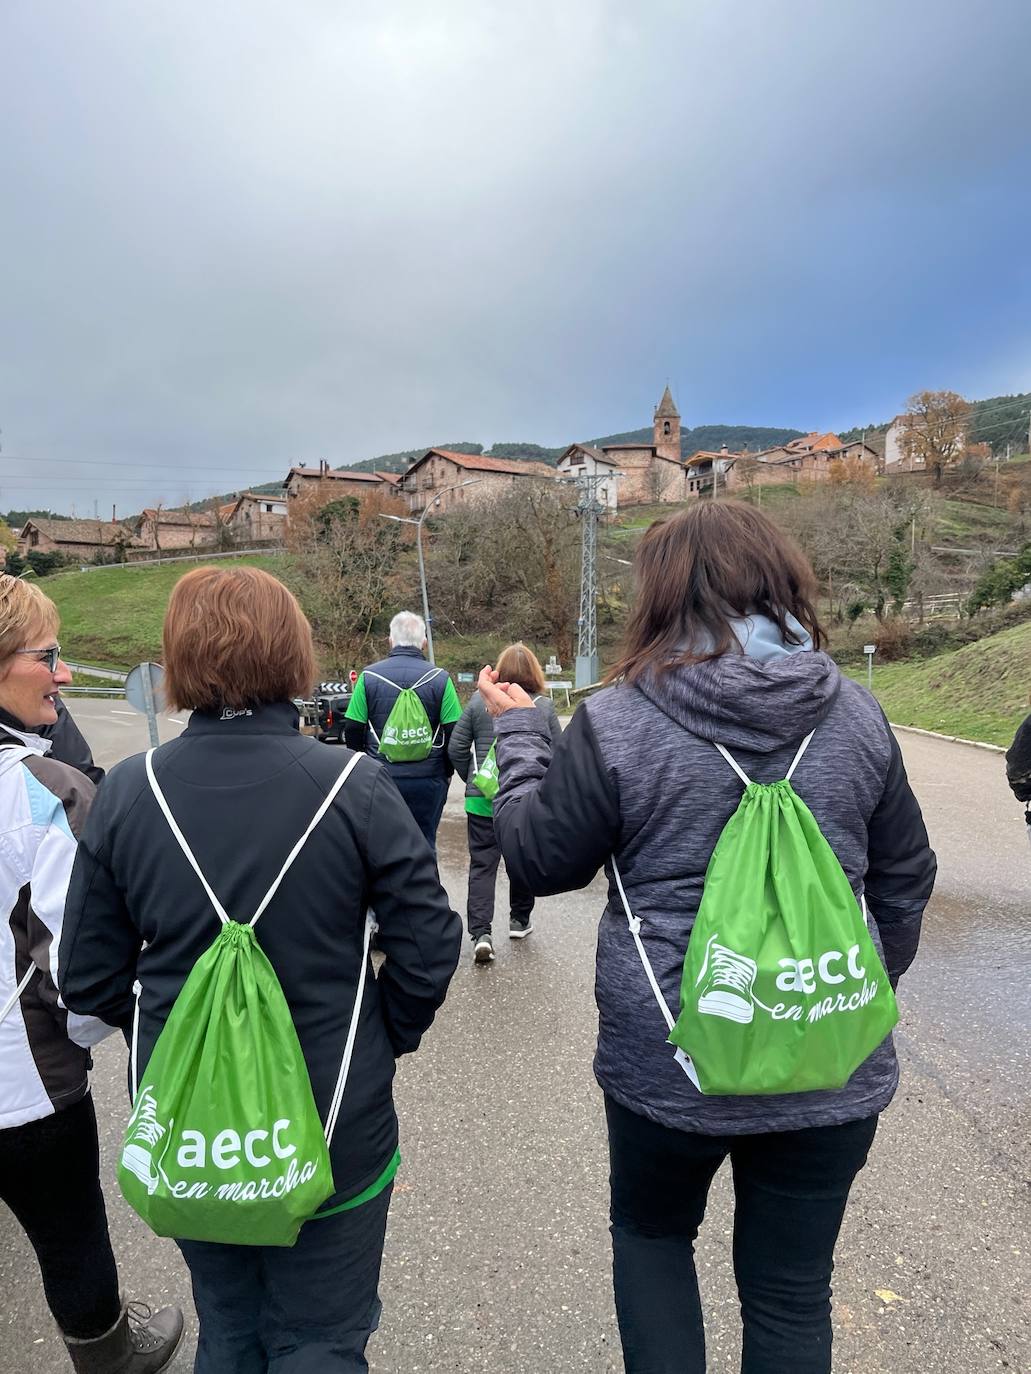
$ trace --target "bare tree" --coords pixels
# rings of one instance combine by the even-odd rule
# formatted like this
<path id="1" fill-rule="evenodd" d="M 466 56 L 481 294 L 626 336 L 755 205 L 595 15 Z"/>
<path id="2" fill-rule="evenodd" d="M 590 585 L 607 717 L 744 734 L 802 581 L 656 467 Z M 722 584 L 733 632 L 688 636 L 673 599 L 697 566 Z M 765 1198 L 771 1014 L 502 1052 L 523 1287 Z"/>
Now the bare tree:
<path id="1" fill-rule="evenodd" d="M 402 525 L 380 518 L 383 514 L 402 514 L 406 508 L 397 499 L 375 491 L 360 499 L 352 496 L 321 502 L 318 491 L 294 498 L 288 530 L 289 559 L 286 573 L 310 620 L 326 666 L 339 673 L 363 661 L 376 618 L 388 607 L 390 578 L 397 566 L 403 545 Z"/>

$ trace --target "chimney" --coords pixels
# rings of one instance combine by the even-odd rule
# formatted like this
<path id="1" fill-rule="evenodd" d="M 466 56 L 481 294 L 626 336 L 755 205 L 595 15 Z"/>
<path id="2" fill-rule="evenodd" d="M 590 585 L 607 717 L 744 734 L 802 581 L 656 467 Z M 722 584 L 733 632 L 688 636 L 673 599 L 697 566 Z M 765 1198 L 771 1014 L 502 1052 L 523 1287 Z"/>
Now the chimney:
<path id="1" fill-rule="evenodd" d="M 112 523 L 116 523 L 117 519 L 116 514 L 116 506 L 113 502 L 112 511 Z"/>

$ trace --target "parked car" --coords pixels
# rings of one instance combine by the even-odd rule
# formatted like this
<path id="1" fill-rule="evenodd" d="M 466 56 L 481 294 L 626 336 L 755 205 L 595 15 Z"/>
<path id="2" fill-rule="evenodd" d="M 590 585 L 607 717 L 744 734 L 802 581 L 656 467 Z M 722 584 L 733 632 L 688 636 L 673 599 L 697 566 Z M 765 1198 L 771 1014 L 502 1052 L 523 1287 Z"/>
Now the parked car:
<path id="1" fill-rule="evenodd" d="M 314 690 L 315 707 L 317 716 L 317 735 L 320 740 L 328 742 L 332 741 L 343 742 L 344 736 L 344 717 L 348 707 L 357 675 L 352 673 L 349 681 L 331 681 L 319 683 Z"/>

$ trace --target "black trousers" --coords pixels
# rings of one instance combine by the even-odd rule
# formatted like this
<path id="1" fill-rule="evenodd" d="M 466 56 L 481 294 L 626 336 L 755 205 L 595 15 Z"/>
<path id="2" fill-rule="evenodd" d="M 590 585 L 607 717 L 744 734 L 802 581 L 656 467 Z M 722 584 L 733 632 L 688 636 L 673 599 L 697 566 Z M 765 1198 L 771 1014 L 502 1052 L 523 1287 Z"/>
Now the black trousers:
<path id="1" fill-rule="evenodd" d="M 469 935 L 474 939 L 483 934 L 491 932 L 494 911 L 496 878 L 501 856 L 500 848 L 496 840 L 492 818 L 467 813 L 469 854 L 470 858 L 467 903 L 467 921 Z M 510 880 L 509 885 L 510 913 L 518 922 L 526 923 L 534 907 L 534 897 L 531 892 Z"/>
<path id="2" fill-rule="evenodd" d="M 105 1207 L 99 1179 L 99 1156 L 95 1111 L 90 1096 L 50 1116 L 0 1131 L 0 1198 L 9 1207 L 28 1236 L 39 1262 L 47 1303 L 63 1335 L 90 1340 L 103 1334 L 117 1322 L 121 1307 L 116 1267 L 108 1232 Z"/>
<path id="3" fill-rule="evenodd" d="M 293 1248 L 227 1245 L 190 1241 L 177 1242 L 189 1267 L 200 1328 L 194 1374 L 362 1374 L 369 1369 L 365 1354 L 366 1342 L 378 1326 L 382 1306 L 377 1293 L 392 1184 L 374 1198 L 356 1208 L 305 1223 Z"/>
<path id="4" fill-rule="evenodd" d="M 865 1162 L 876 1131 L 877 1118 L 797 1131 L 713 1137 L 684 1132 L 659 1125 L 606 1097 L 611 1169 L 611 1226 L 616 1307 L 627 1374 L 703 1374 L 705 1364 L 704 1334 L 693 1250 L 713 1177 L 729 1155 L 734 1181 L 733 1257 L 743 1322 L 742 1374 L 826 1374 L 831 1368 L 831 1280 L 834 1250 L 852 1182 Z"/>

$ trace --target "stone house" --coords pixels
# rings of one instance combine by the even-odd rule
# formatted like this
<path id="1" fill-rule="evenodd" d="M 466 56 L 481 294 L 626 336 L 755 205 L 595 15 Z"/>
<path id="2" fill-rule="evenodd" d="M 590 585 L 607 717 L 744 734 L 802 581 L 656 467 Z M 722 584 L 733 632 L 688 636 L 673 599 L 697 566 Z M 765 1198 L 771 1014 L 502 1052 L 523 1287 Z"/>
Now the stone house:
<path id="1" fill-rule="evenodd" d="M 58 553 L 84 563 L 91 562 L 98 553 L 108 557 L 114 557 L 120 549 L 128 550 L 143 547 L 127 526 L 120 522 L 88 519 L 56 520 L 39 517 L 26 520 L 17 540 L 17 551 L 23 557 L 31 552 Z"/>
<path id="2" fill-rule="evenodd" d="M 298 466 L 291 467 L 283 483 L 288 515 L 290 502 L 301 494 L 307 494 L 318 488 L 320 484 L 325 484 L 327 499 L 349 494 L 359 496 L 386 485 L 383 474 L 349 470 L 332 470 L 327 462 L 321 460 L 317 469 Z"/>
<path id="3" fill-rule="evenodd" d="M 251 542 L 281 541 L 284 537 L 287 523 L 287 498 L 280 494 L 245 492 L 220 510 L 220 518 L 232 534 L 236 543 L 242 547 Z"/>
<path id="4" fill-rule="evenodd" d="M 147 507 L 132 523 L 132 530 L 141 547 L 151 549 L 156 553 L 165 550 L 203 549 L 216 547 L 219 541 L 219 521 L 212 512 L 195 512 Z"/>
<path id="5" fill-rule="evenodd" d="M 830 477 L 833 464 L 848 461 L 859 462 L 876 472 L 880 466 L 879 455 L 874 447 L 861 441 L 844 442 L 834 434 L 815 432 L 756 454 L 730 455 L 732 463 L 728 465 L 727 486 L 731 492 L 754 486 L 825 480 Z"/>
<path id="6" fill-rule="evenodd" d="M 406 498 L 412 512 L 421 512 L 432 502 L 441 513 L 479 503 L 493 496 L 507 493 L 520 483 L 531 479 L 554 481 L 559 473 L 548 464 L 497 458 L 487 455 L 465 454 L 443 449 L 430 449 L 411 464 L 402 476 L 396 489 Z"/>

